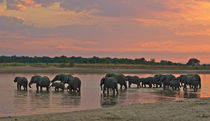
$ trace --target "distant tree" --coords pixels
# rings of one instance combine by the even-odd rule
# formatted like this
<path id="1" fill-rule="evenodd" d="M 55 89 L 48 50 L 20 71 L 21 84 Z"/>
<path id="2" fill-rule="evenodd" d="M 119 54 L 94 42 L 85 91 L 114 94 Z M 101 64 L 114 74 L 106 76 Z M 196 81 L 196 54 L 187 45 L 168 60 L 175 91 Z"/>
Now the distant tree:
<path id="1" fill-rule="evenodd" d="M 147 62 L 145 58 L 137 58 L 133 61 L 135 61 L 135 64 L 145 64 Z"/>
<path id="2" fill-rule="evenodd" d="M 70 60 L 69 63 L 69 67 L 74 67 L 74 60 Z"/>
<path id="3" fill-rule="evenodd" d="M 149 60 L 153 63 L 155 63 L 155 58 L 152 58 Z"/>
<path id="4" fill-rule="evenodd" d="M 170 61 L 165 60 L 161 60 L 160 63 L 162 65 L 173 65 L 174 63 Z"/>
<path id="5" fill-rule="evenodd" d="M 200 60 L 199 60 L 195 58 L 190 58 L 188 62 L 187 61 L 187 65 L 190 65 L 195 66 L 200 64 Z"/>
<path id="6" fill-rule="evenodd" d="M 38 57 L 35 56 L 34 59 L 34 63 L 39 63 Z"/>
<path id="7" fill-rule="evenodd" d="M 74 63 L 81 64 L 91 64 L 89 63 L 95 64 L 93 63 L 100 64 L 98 63 L 105 64 L 156 64 L 173 65 L 183 65 L 180 63 L 172 63 L 174 62 L 164 60 L 160 62 L 155 62 L 155 59 L 151 59 L 148 61 L 144 58 L 128 59 L 130 58 L 111 58 L 109 57 L 101 58 L 94 56 L 90 58 L 76 57 L 75 56 L 69 57 L 62 55 L 64 56 L 57 57 L 59 56 L 53 57 L 49 57 L 45 56 L 41 57 L 33 56 L 35 57 L 23 56 L 17 56 L 13 55 L 15 56 L 0 56 L 0 63 L 60 63 L 64 66 L 69 66 L 71 60 Z"/>

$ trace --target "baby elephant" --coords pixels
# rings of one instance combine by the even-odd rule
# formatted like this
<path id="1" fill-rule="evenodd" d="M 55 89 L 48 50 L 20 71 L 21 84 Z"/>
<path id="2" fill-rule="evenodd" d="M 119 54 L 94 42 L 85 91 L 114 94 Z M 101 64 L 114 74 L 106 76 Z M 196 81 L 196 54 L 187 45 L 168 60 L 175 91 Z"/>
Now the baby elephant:
<path id="1" fill-rule="evenodd" d="M 62 89 L 63 92 L 65 87 L 64 83 L 60 82 L 53 82 L 50 87 L 55 87 L 55 91 L 59 91 L 59 89 Z"/>
<path id="2" fill-rule="evenodd" d="M 25 87 L 24 88 L 24 91 L 27 91 L 28 80 L 24 77 L 16 77 L 14 80 L 15 83 L 17 83 L 17 90 L 21 90 L 21 86 Z"/>

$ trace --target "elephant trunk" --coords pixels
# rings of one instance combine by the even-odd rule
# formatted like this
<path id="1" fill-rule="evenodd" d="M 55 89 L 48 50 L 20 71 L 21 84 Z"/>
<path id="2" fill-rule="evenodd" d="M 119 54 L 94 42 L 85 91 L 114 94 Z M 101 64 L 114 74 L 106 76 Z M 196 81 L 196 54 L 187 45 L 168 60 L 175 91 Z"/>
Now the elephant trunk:
<path id="1" fill-rule="evenodd" d="M 102 91 L 103 89 L 102 90 L 103 86 L 102 88 L 103 84 L 102 83 L 100 85 Z"/>
<path id="2" fill-rule="evenodd" d="M 30 81 L 29 86 L 31 88 L 32 83 Z"/>

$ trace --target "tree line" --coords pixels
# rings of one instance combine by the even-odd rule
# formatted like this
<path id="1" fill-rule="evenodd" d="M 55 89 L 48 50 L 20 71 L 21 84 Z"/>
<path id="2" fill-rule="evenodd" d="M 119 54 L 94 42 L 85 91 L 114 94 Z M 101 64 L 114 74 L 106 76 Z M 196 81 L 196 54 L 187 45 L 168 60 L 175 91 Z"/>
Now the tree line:
<path id="1" fill-rule="evenodd" d="M 69 63 L 86 64 L 147 64 L 154 65 L 152 64 L 159 65 L 186 65 L 182 63 L 175 63 L 171 61 L 163 60 L 159 61 L 161 62 L 156 62 L 155 59 L 146 60 L 145 58 L 138 58 L 134 59 L 124 58 L 113 58 L 107 57 L 101 58 L 94 56 L 90 58 L 78 57 L 73 56 L 71 57 L 64 56 L 56 57 L 49 57 L 45 56 L 41 57 L 34 56 L 36 57 L 22 56 L 0 56 L 0 63 Z M 200 61 L 194 58 L 193 58 L 188 61 L 187 65 L 193 65 L 195 61 L 196 62 L 199 62 L 198 65 L 200 62 Z"/>

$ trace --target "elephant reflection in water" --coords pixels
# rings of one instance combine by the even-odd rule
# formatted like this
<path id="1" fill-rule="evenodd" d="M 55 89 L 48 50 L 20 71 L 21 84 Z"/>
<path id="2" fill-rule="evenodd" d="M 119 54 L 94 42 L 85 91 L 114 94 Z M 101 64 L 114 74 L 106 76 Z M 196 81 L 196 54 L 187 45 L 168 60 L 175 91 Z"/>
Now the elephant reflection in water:
<path id="1" fill-rule="evenodd" d="M 29 103 L 28 96 L 28 92 L 26 91 L 14 91 L 14 98 L 12 100 L 14 101 L 13 105 L 14 103 L 14 108 L 18 110 L 18 112 L 23 112 L 26 110 L 22 107 L 24 107 Z"/>
<path id="2" fill-rule="evenodd" d="M 72 94 L 66 93 L 64 93 L 62 98 L 60 102 L 62 105 L 70 105 L 71 107 L 74 106 L 79 106 L 81 103 L 81 96 L 72 96 Z"/>
<path id="3" fill-rule="evenodd" d="M 41 93 L 37 92 L 37 91 L 35 92 L 31 90 L 29 92 L 30 104 L 31 108 L 35 110 L 38 109 L 42 108 L 46 108 L 50 107 L 51 102 L 50 97 L 51 97 L 51 93 L 48 91 L 44 91 Z"/>
<path id="4" fill-rule="evenodd" d="M 115 95 L 109 96 L 102 94 L 101 95 L 101 99 L 100 103 L 102 107 L 116 106 L 115 105 L 117 104 L 118 100 L 118 96 Z"/>
<path id="5" fill-rule="evenodd" d="M 200 98 L 200 94 L 198 92 L 194 93 L 196 92 L 184 91 L 183 97 L 186 98 Z"/>

